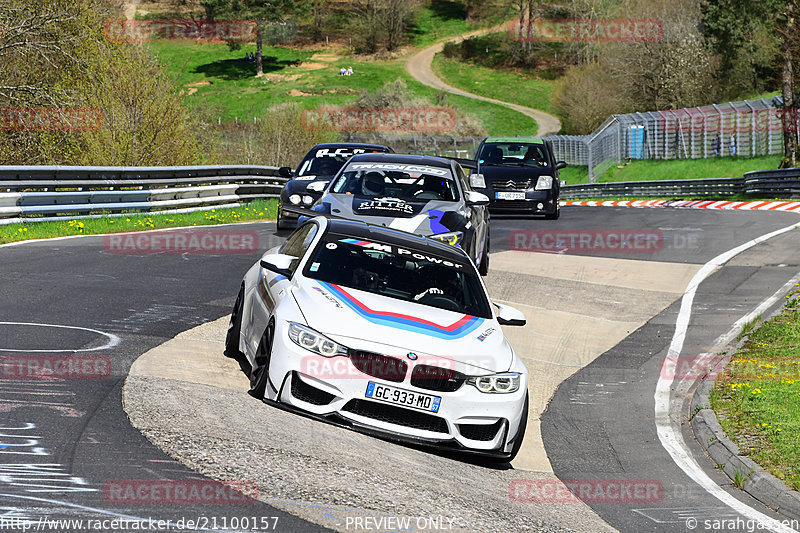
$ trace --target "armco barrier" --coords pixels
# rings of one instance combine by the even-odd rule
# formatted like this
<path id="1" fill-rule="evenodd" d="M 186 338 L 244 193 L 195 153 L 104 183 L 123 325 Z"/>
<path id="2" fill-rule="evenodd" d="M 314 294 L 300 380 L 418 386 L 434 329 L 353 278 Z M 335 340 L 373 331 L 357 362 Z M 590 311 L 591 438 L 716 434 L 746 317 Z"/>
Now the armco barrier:
<path id="1" fill-rule="evenodd" d="M 89 167 L 67 166 L 0 166 L 0 223 L 25 220 L 19 217 L 56 218 L 65 216 L 142 211 L 158 211 L 223 206 L 230 207 L 245 199 L 277 197 L 287 179 L 278 175 L 278 167 L 237 165 L 223 166 L 208 166 L 158 167 Z"/>
<path id="2" fill-rule="evenodd" d="M 699 179 L 695 180 L 671 180 L 599 183 L 580 185 L 568 185 L 562 188 L 561 198 L 568 199 L 636 197 L 680 197 L 727 196 L 741 194 L 767 198 L 800 198 L 800 167 L 790 169 L 765 170 L 746 173 L 744 177 Z"/>

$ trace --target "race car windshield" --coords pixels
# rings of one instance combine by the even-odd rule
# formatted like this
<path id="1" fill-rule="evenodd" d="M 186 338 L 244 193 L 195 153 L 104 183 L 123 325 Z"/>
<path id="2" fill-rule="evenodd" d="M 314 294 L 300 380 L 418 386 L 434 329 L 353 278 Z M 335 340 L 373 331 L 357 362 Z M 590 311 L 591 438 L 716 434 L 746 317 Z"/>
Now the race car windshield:
<path id="1" fill-rule="evenodd" d="M 335 175 L 341 168 L 347 160 L 349 156 L 335 155 L 329 155 L 327 154 L 321 157 L 310 156 L 303 160 L 297 173 L 298 177 L 303 176 L 316 175 L 329 177 Z"/>
<path id="2" fill-rule="evenodd" d="M 328 234 L 320 242 L 307 263 L 303 275 L 310 278 L 347 288 L 360 290 L 393 298 L 483 318 L 491 318 L 491 307 L 474 269 L 467 261 L 457 262 L 431 253 L 378 242 L 371 242 L 335 234 Z"/>
<path id="3" fill-rule="evenodd" d="M 485 165 L 507 165 L 548 167 L 548 165 L 543 144 L 525 143 L 512 142 L 514 143 L 485 143 L 481 150 L 479 160 L 480 164 Z"/>
<path id="4" fill-rule="evenodd" d="M 414 165 L 397 165 L 360 163 L 350 165 L 338 178 L 331 190 L 333 193 L 350 194 L 366 197 L 383 197 L 409 201 L 429 201 L 433 200 L 453 202 L 459 200 L 459 193 L 449 169 Z"/>

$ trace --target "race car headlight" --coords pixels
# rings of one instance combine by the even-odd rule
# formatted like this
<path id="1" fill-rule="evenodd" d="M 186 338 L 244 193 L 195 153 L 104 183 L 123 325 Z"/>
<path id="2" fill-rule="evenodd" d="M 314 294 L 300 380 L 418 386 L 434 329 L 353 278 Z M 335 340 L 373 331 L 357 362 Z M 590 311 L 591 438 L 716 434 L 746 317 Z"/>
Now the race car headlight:
<path id="1" fill-rule="evenodd" d="M 520 386 L 521 378 L 519 373 L 502 373 L 493 375 L 481 376 L 475 376 L 468 378 L 467 383 L 474 386 L 480 391 L 486 393 L 512 393 L 518 391 Z"/>
<path id="2" fill-rule="evenodd" d="M 539 176 L 535 186 L 535 190 L 541 190 L 550 189 L 552 186 L 553 180 L 552 176 Z"/>
<path id="3" fill-rule="evenodd" d="M 301 201 L 301 196 L 297 194 L 293 194 L 289 196 L 289 201 L 293 204 L 298 205 Z"/>
<path id="4" fill-rule="evenodd" d="M 442 233 L 439 234 L 431 235 L 430 238 L 437 240 L 449 245 L 454 246 L 458 245 L 462 241 L 463 237 L 463 233 L 458 231 L 454 232 Z"/>
<path id="5" fill-rule="evenodd" d="M 314 198 L 313 197 L 309 195 L 306 195 L 302 197 L 302 200 L 305 205 L 309 205 L 313 203 L 314 202 Z"/>
<path id="6" fill-rule="evenodd" d="M 288 334 L 291 340 L 299 346 L 310 351 L 326 357 L 332 357 L 340 355 L 347 355 L 348 351 L 347 347 L 337 343 L 308 327 L 290 321 L 289 326 Z"/>

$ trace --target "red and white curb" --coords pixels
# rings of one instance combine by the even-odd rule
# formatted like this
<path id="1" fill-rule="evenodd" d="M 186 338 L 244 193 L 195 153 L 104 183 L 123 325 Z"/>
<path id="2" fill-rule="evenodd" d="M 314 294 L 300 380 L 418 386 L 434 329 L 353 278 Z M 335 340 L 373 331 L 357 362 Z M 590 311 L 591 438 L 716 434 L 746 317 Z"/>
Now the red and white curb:
<path id="1" fill-rule="evenodd" d="M 800 213 L 800 202 L 794 201 L 790 202 L 772 201 L 721 201 L 687 200 L 617 200 L 613 201 L 591 200 L 565 201 L 562 205 L 573 206 L 627 207 L 652 208 L 660 208 L 664 207 L 699 209 L 751 210 L 795 211 Z"/>

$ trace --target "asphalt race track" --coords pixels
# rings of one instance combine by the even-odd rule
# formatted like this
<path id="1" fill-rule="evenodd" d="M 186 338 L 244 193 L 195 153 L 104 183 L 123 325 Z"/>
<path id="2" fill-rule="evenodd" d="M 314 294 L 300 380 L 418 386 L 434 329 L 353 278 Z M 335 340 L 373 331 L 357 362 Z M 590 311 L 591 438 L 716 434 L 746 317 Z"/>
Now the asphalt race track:
<path id="1" fill-rule="evenodd" d="M 492 229 L 492 268 L 487 285 L 509 287 L 514 281 L 506 265 L 521 265 L 517 294 L 492 295 L 524 304 L 529 323 L 537 323 L 537 309 L 567 309 L 575 315 L 614 311 L 631 331 L 621 328 L 590 357 L 559 365 L 526 360 L 532 373 L 548 374 L 555 395 L 534 426 L 528 463 L 513 464 L 517 470 L 498 470 L 449 457 L 435 463 L 441 471 L 441 514 L 447 515 L 448 492 L 469 492 L 476 513 L 481 514 L 481 489 L 502 487 L 506 493 L 485 495 L 486 499 L 504 499 L 516 513 L 505 518 L 508 532 L 525 529 L 595 531 L 597 516 L 619 531 L 688 531 L 686 519 L 703 519 L 746 517 L 748 508 L 775 518 L 781 517 L 734 487 L 701 452 L 692 434 L 683 427 L 682 436 L 703 473 L 743 505 L 735 510 L 705 490 L 665 452 L 654 420 L 661 365 L 675 333 L 681 294 L 665 283 L 680 273 L 680 292 L 701 266 L 725 251 L 800 221 L 795 214 L 780 213 L 577 207 L 563 209 L 560 221 L 496 217 Z M 122 387 L 132 365 L 141 355 L 186 331 L 228 315 L 243 273 L 265 249 L 281 242 L 272 222 L 212 228 L 217 232 L 257 232 L 259 245 L 248 253 L 125 253 L 110 249 L 105 237 L 79 237 L 0 247 L 0 358 L 44 360 L 48 357 L 83 357 L 93 362 L 97 375 L 82 374 L 80 379 L 29 379 L 4 372 L 0 382 L 0 519 L 133 518 L 178 521 L 195 520 L 195 529 L 253 530 L 233 518 L 257 517 L 262 530 L 293 531 L 356 530 L 316 517 L 326 511 L 298 511 L 269 493 L 269 484 L 259 484 L 259 502 L 159 503 L 115 499 L 109 487 L 134 481 L 211 482 L 197 471 L 214 472 L 217 479 L 253 480 L 239 464 L 211 465 L 217 458 L 198 453 L 215 443 L 178 439 L 162 447 L 197 451 L 195 458 L 178 461 L 149 442 L 130 422 L 123 407 Z M 704 352 L 737 321 L 799 273 L 800 233 L 791 231 L 746 250 L 710 274 L 697 288 L 681 356 L 690 357 Z M 402 494 L 404 467 L 431 466 L 433 454 L 319 424 L 284 412 L 311 431 L 311 437 L 330 436 L 343 444 L 371 450 L 369 458 L 353 449 L 339 455 L 352 463 L 329 464 L 331 476 L 345 476 L 349 467 L 385 468 L 376 452 L 387 450 L 401 459 L 381 474 L 382 487 L 356 501 L 335 500 L 343 507 L 368 509 L 388 515 L 415 508 L 415 494 Z M 661 495 L 632 502 L 538 503 L 514 500 L 508 480 L 552 480 L 552 471 L 560 480 L 620 480 L 657 483 Z M 605 247 L 549 246 L 544 232 L 601 233 Z M 304 463 L 287 479 L 273 479 L 284 495 L 296 488 L 308 505 L 318 501 L 301 476 L 310 466 Z M 640 232 L 646 237 L 642 249 L 620 250 L 604 231 Z M 179 385 L 161 381 L 151 402 L 190 403 Z M 186 430 L 215 422 L 222 433 L 229 418 L 214 415 L 213 404 L 207 419 L 170 421 Z M 575 291 L 579 283 L 612 288 L 604 301 L 588 300 Z M 206 387 L 202 396 L 210 403 L 216 398 L 247 401 L 245 393 Z M 657 302 L 625 318 L 625 307 L 648 296 Z M 590 344 L 595 331 L 575 326 L 568 337 Z M 664 264 L 647 288 L 633 274 Z M 582 347 L 554 339 L 553 349 L 564 354 Z M 688 395 L 674 400 L 675 412 L 688 414 Z M 552 290 L 526 291 L 530 284 L 546 278 Z M 487 531 L 485 523 L 465 521 L 458 529 Z M 646 236 L 656 231 L 663 237 L 657 246 L 647 246 Z M 394 509 L 381 508 L 380 501 L 396 501 Z M 518 338 L 528 350 L 537 340 Z M 291 465 L 293 456 L 284 448 L 280 454 Z M 611 271 L 593 266 L 616 261 Z M 531 515 L 532 520 L 516 522 L 512 516 Z M 254 427 L 236 428 L 229 432 L 254 432 Z M 537 441 L 548 454 L 536 455 Z M 542 393 L 543 407 L 553 391 Z M 617 279 L 602 277 L 613 270 Z"/>

